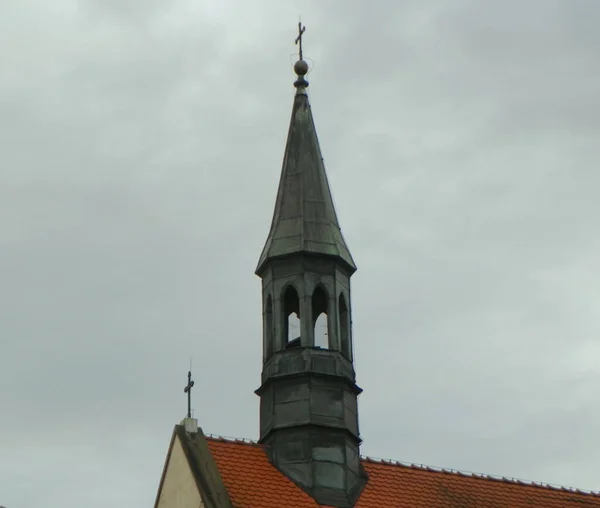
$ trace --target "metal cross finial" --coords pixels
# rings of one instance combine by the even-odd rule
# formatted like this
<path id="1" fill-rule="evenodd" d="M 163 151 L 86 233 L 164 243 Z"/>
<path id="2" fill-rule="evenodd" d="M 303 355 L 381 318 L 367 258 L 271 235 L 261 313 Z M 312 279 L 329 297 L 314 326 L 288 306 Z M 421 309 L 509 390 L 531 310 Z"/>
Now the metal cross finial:
<path id="1" fill-rule="evenodd" d="M 188 374 L 188 383 L 186 387 L 184 389 L 184 393 L 187 393 L 188 399 L 188 410 L 187 417 L 191 419 L 191 389 L 194 385 L 194 381 L 191 380 L 191 371 L 189 371 Z"/>
<path id="2" fill-rule="evenodd" d="M 306 27 L 305 26 L 303 27 L 300 21 L 298 24 L 298 28 L 299 34 L 295 40 L 295 44 L 300 46 L 299 47 L 299 57 L 301 61 L 303 59 L 302 44 L 302 36 L 305 31 Z"/>

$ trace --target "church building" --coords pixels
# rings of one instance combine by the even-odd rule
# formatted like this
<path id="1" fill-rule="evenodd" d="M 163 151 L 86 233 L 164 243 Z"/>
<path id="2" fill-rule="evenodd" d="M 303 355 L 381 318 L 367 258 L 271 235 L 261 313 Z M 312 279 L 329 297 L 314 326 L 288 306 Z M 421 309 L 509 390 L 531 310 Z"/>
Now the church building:
<path id="1" fill-rule="evenodd" d="M 367 508 L 578 508 L 600 506 L 600 494 L 512 480 L 361 457 L 357 397 L 362 391 L 356 383 L 353 353 L 351 278 L 357 268 L 342 234 L 332 198 L 308 98 L 307 64 L 302 58 L 302 28 L 299 35 L 300 59 L 293 67 L 297 76 L 291 118 L 272 223 L 255 272 L 262 279 L 263 350 L 261 383 L 256 392 L 260 400 L 260 434 L 257 441 L 233 440 L 205 436 L 189 410 L 189 392 L 193 382 L 188 382 L 188 416 L 174 428 L 156 498 L 155 508 L 306 508 L 312 507 Z M 316 338 L 315 325 L 322 315 L 326 317 L 326 344 Z M 291 325 L 292 318 L 299 324 L 297 332 Z"/>

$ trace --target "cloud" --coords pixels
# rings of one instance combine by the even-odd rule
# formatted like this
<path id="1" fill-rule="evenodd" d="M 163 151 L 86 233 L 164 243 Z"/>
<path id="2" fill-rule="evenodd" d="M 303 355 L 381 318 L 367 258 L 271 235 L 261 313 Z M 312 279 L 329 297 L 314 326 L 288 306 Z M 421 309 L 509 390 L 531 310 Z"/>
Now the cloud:
<path id="1" fill-rule="evenodd" d="M 270 223 L 294 90 L 290 67 L 298 13 L 307 25 L 305 52 L 314 62 L 309 90 L 326 165 L 344 234 L 360 269 L 353 278 L 353 313 L 358 381 L 365 390 L 359 405 L 364 454 L 597 489 L 595 444 L 599 414 L 593 403 L 599 381 L 594 362 L 598 321 L 597 164 L 598 42 L 596 4 L 574 0 L 545 3 L 403 2 L 281 4 L 265 0 L 259 4 L 208 2 L 28 2 L 0 6 L 0 142 L 2 161 L 0 172 L 0 317 L 4 336 L 0 367 L 2 430 L 0 434 L 0 502 L 8 506 L 149 505 L 155 495 L 171 429 L 185 414 L 185 373 L 193 357 L 195 413 L 206 432 L 252 438 L 258 434 L 258 387 L 261 364 L 260 284 L 253 271 Z"/>

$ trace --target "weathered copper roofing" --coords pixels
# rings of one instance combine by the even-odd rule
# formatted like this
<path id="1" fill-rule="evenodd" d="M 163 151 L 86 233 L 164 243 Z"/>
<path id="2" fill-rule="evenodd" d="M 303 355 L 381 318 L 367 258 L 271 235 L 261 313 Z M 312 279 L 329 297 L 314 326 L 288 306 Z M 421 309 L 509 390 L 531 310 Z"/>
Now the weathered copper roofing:
<path id="1" fill-rule="evenodd" d="M 295 84 L 296 91 L 278 191 L 271 228 L 255 272 L 260 273 L 268 260 L 296 253 L 322 254 L 337 257 L 343 261 L 351 272 L 355 271 L 356 267 L 341 232 L 333 202 L 306 89 L 308 83 L 301 72 Z"/>

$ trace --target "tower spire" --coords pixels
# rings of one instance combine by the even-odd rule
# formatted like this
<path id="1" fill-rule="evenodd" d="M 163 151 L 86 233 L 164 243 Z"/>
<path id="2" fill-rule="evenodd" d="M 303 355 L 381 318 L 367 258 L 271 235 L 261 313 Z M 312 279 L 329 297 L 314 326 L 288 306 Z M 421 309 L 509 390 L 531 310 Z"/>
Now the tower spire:
<path id="1" fill-rule="evenodd" d="M 271 462 L 322 505 L 348 508 L 353 506 L 367 480 L 359 461 L 359 437 L 357 399 L 362 390 L 356 384 L 352 353 L 350 279 L 356 267 L 342 235 L 333 202 L 306 89 L 308 66 L 302 58 L 302 36 L 305 30 L 300 23 L 296 43 L 300 45 L 300 58 L 293 67 L 298 77 L 286 147 L 271 227 L 256 270 L 262 281 L 263 309 L 263 366 L 260 386 L 256 392 L 260 399 L 260 442 L 266 445 Z M 318 337 L 321 328 L 317 325 L 325 320 L 325 333 Z"/>
<path id="2" fill-rule="evenodd" d="M 256 272 L 259 276 L 269 260 L 303 252 L 308 254 L 323 255 L 338 259 L 351 274 L 357 269 L 342 234 L 335 209 L 306 89 L 309 84 L 305 78 L 309 68 L 307 62 L 301 59 L 294 64 L 294 70 L 298 77 L 294 84 L 296 90 L 273 217 L 270 230 L 258 263 Z M 300 45 L 305 28 L 299 22 L 299 34 L 296 40 Z"/>

